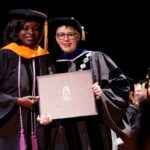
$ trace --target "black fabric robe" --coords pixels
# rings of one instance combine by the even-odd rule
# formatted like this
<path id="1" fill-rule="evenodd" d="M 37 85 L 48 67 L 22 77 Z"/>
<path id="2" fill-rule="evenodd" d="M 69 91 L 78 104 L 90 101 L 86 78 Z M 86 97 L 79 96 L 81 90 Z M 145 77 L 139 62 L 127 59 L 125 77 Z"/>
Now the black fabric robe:
<path id="1" fill-rule="evenodd" d="M 137 121 L 139 113 L 138 107 L 137 109 L 134 105 L 130 104 L 130 105 L 127 110 L 127 115 L 129 119 L 131 125 L 132 131 L 133 132 L 138 126 Z"/>
<path id="2" fill-rule="evenodd" d="M 94 116 L 82 117 L 66 119 L 54 120 L 50 125 L 52 129 L 51 132 L 51 137 L 53 137 L 50 142 L 51 142 L 51 146 L 48 150 L 112 150 L 112 144 L 110 128 L 111 129 L 116 132 L 118 136 L 125 137 L 127 135 L 123 132 L 121 127 L 122 119 L 125 114 L 126 110 L 129 105 L 129 85 L 127 79 L 123 73 L 111 59 L 110 57 L 105 54 L 101 52 L 91 52 L 90 60 L 86 63 L 86 67 L 83 69 L 91 69 L 93 73 L 93 83 L 98 81 L 102 89 L 102 94 L 100 100 L 96 100 L 98 111 L 98 116 Z M 71 55 L 71 59 L 66 57 L 61 57 L 64 59 L 59 59 L 54 65 L 51 69 L 53 73 L 58 73 L 69 72 L 69 70 L 74 71 L 80 70 L 80 65 L 83 64 L 83 60 L 88 52 L 83 51 L 85 52 L 77 54 L 74 58 Z M 87 85 L 82 85 L 85 86 Z"/>
<path id="3" fill-rule="evenodd" d="M 3 150 L 18 150 L 19 138 L 20 129 L 19 108 L 17 104 L 16 106 L 16 101 L 18 97 L 18 60 L 19 56 L 13 52 L 9 50 L 0 50 L 0 149 Z M 21 58 L 21 97 L 31 95 L 32 93 L 32 59 L 26 59 L 22 57 Z M 30 109 L 22 108 L 23 122 L 23 126 L 25 130 L 26 139 L 27 143 L 27 150 L 31 150 L 31 122 L 30 118 L 31 114 L 31 110 Z M 45 56 L 33 58 L 35 61 L 37 67 L 36 70 L 36 75 L 43 75 L 48 73 L 46 65 L 47 63 L 47 58 L 46 54 Z M 46 135 L 43 134 L 46 127 L 39 125 L 37 121 L 37 135 L 39 147 L 39 149 L 46 150 L 44 140 Z M 38 114 L 38 106 L 35 106 L 36 114 Z M 38 95 L 37 92 L 36 95 Z"/>

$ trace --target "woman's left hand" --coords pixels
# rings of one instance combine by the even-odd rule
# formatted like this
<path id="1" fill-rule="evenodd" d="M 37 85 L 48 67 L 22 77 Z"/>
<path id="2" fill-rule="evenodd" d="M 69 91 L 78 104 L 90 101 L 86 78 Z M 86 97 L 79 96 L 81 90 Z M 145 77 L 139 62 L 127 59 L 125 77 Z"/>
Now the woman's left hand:
<path id="1" fill-rule="evenodd" d="M 39 121 L 39 123 L 43 125 L 47 125 L 51 123 L 52 121 L 52 117 L 51 119 L 50 115 L 42 115 L 37 117 L 37 121 Z"/>
<path id="2" fill-rule="evenodd" d="M 95 82 L 92 86 L 93 91 L 96 97 L 96 99 L 100 99 L 100 98 L 102 91 L 102 90 L 99 84 L 97 83 L 99 82 Z"/>

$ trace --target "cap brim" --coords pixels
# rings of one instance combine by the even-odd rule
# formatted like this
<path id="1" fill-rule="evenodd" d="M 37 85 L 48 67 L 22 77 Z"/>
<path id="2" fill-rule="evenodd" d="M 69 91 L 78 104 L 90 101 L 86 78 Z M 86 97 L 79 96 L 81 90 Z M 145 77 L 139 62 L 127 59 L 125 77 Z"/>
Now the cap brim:
<path id="1" fill-rule="evenodd" d="M 38 11 L 27 9 L 18 9 L 14 10 L 10 10 L 9 13 L 10 17 L 14 19 L 24 19 L 31 20 L 35 20 L 40 22 L 40 21 L 44 22 L 47 18 L 47 15 L 44 13 Z"/>

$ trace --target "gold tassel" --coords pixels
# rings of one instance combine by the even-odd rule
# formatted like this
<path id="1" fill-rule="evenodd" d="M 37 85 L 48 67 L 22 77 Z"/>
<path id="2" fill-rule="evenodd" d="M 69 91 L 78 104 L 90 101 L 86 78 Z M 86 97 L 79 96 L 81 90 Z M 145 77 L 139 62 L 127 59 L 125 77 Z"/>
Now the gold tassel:
<path id="1" fill-rule="evenodd" d="M 44 24 L 44 49 L 48 50 L 48 21 L 46 20 Z"/>
<path id="2" fill-rule="evenodd" d="M 86 32 L 84 27 L 83 25 L 82 27 L 80 23 L 81 28 L 82 32 L 81 33 L 81 39 L 82 41 L 86 41 Z M 71 19 L 76 19 L 73 17 L 71 17 Z"/>
<path id="3" fill-rule="evenodd" d="M 82 31 L 81 35 L 82 33 L 81 38 L 82 41 L 86 41 L 86 35 L 84 27 L 85 26 L 81 26 Z"/>

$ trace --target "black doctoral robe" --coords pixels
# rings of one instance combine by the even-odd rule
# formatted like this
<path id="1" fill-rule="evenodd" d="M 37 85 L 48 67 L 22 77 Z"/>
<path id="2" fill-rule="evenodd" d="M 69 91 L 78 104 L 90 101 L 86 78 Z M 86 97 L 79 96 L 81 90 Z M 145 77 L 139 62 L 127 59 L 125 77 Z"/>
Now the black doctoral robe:
<path id="1" fill-rule="evenodd" d="M 112 150 L 112 137 L 110 129 L 114 131 L 118 135 L 124 138 L 126 136 L 119 126 L 129 104 L 129 85 L 126 77 L 109 56 L 101 52 L 89 52 L 85 50 L 80 50 L 72 54 L 68 54 L 64 55 L 58 60 L 56 62 L 52 67 L 53 73 L 60 73 L 72 71 L 77 71 L 81 69 L 81 63 L 84 69 L 91 69 L 93 74 L 93 83 L 98 81 L 102 89 L 102 94 L 100 100 L 97 100 L 96 103 L 98 110 L 98 116 L 93 116 L 72 118 L 66 119 L 54 120 L 50 125 L 52 128 L 51 135 L 54 139 L 51 139 L 51 146 L 50 150 Z M 88 53 L 91 53 L 91 56 L 86 57 Z M 85 58 L 89 58 L 89 61 L 85 61 Z M 83 85 L 83 87 L 87 85 Z"/>
<path id="2" fill-rule="evenodd" d="M 19 56 L 11 50 L 5 50 L 7 49 L 3 50 L 0 50 L 0 149 L 3 150 L 19 150 L 18 146 L 19 142 L 20 126 L 19 112 L 19 108 L 17 104 L 16 106 L 16 101 L 19 96 L 18 95 L 18 60 Z M 47 65 L 47 55 L 43 56 L 41 56 L 29 59 L 28 59 L 21 57 L 21 76 L 20 74 L 21 80 L 21 97 L 25 96 L 32 95 L 32 75 L 33 77 L 32 68 L 32 59 L 35 59 L 36 69 L 36 75 L 43 75 L 48 73 L 47 70 L 46 63 Z M 22 107 L 23 126 L 25 130 L 26 141 L 27 143 L 27 150 L 31 150 L 31 110 Z M 37 128 L 36 128 L 39 147 L 39 149 L 46 150 L 44 142 L 45 138 L 43 132 L 44 134 L 44 126 L 39 125 L 37 121 Z M 35 110 L 37 116 L 38 114 L 38 106 L 35 106 Z M 35 95 L 39 95 L 36 92 Z"/>

